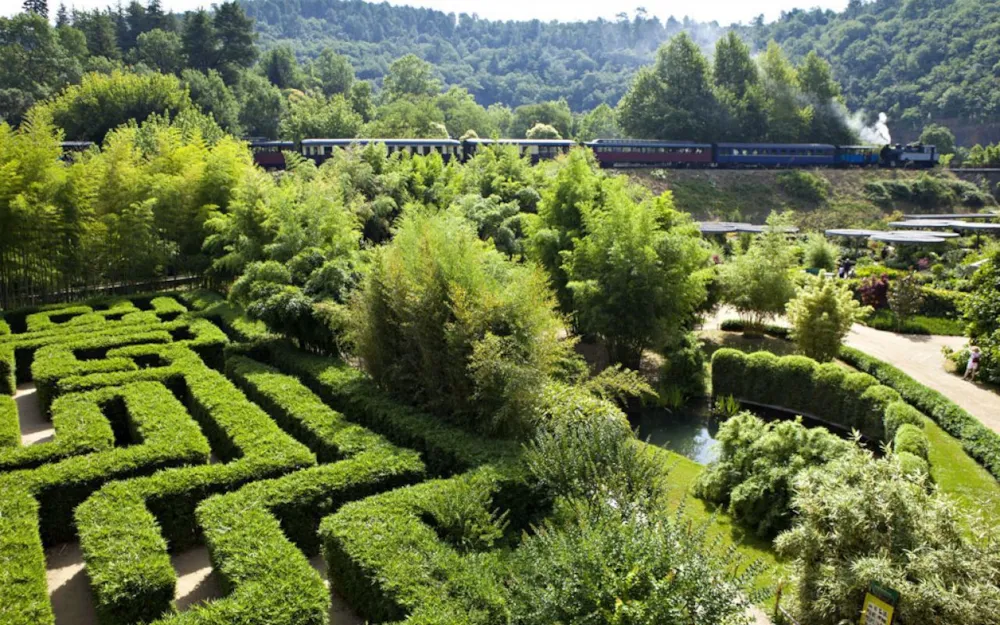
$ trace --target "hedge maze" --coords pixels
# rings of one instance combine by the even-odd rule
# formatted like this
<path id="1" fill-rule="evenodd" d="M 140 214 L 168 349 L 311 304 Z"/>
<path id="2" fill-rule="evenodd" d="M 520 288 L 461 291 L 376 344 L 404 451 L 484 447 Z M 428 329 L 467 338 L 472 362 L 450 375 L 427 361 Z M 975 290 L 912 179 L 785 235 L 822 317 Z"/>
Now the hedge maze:
<path id="1" fill-rule="evenodd" d="M 46 581 L 46 548 L 79 540 L 98 620 L 104 625 L 226 623 L 281 625 L 324 624 L 328 619 L 331 592 L 308 559 L 323 551 L 331 584 L 359 616 L 372 621 L 468 622 L 467 593 L 453 592 L 477 557 L 462 550 L 461 525 L 445 519 L 436 503 L 453 497 L 488 510 L 506 509 L 512 531 L 525 527 L 548 504 L 517 466 L 518 444 L 481 438 L 391 400 L 354 367 L 280 343 L 216 295 L 196 292 L 113 300 L 6 314 L 0 322 L 0 624 L 43 625 L 55 623 Z M 170 555 L 204 543 L 224 589 L 224 597 L 178 612 L 173 604 L 178 579 Z M 14 393 L 18 384 L 36 385 L 40 407 L 56 432 L 51 441 L 22 446 Z"/>

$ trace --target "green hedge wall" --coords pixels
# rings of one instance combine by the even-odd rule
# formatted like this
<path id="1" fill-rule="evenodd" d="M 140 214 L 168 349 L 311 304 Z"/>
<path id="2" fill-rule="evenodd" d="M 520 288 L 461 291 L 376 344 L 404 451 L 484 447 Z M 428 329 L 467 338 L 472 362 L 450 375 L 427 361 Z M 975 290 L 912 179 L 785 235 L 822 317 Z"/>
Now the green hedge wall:
<path id="1" fill-rule="evenodd" d="M 856 429 L 870 438 L 885 440 L 884 418 L 888 405 L 901 398 L 890 388 L 879 385 L 876 379 L 867 374 L 846 372 L 833 363 L 820 364 L 809 358 L 798 356 L 778 357 L 765 351 L 748 355 L 733 349 L 719 349 L 712 357 L 713 393 L 717 396 L 731 395 L 745 401 L 779 407 L 823 420 L 847 429 Z"/>
<path id="2" fill-rule="evenodd" d="M 102 380 L 117 383 L 120 376 L 160 375 L 181 365 L 181 392 L 190 413 L 212 443 L 212 451 L 226 463 L 171 469 L 146 477 L 106 485 L 76 510 L 76 523 L 101 623 L 129 623 L 158 617 L 169 608 L 177 579 L 169 561 L 168 549 L 178 551 L 199 542 L 199 532 L 195 518 L 196 506 L 207 497 L 235 489 L 252 481 L 271 478 L 317 464 L 313 453 L 285 433 L 257 406 L 251 402 L 221 374 L 201 364 L 197 357 L 189 357 L 187 363 L 175 355 L 171 366 L 153 370 L 79 376 L 75 385 L 100 384 Z M 153 346 L 138 346 L 126 349 L 132 352 Z M 176 350 L 175 345 L 159 349 Z"/>
<path id="3" fill-rule="evenodd" d="M 14 447 L 15 448 L 21 446 L 21 436 L 17 406 L 13 397 L 0 394 L 0 458 L 9 452 L 9 448 Z"/>
<path id="4" fill-rule="evenodd" d="M 401 446 L 419 451 L 433 475 L 447 475 L 460 472 L 488 463 L 516 457 L 521 449 L 514 441 L 499 439 L 487 439 L 444 423 L 440 419 L 392 400 L 374 384 L 366 374 L 339 360 L 307 353 L 280 342 L 267 342 L 256 350 L 253 355 L 268 361 L 280 370 L 295 375 L 330 406 Z"/>
<path id="5" fill-rule="evenodd" d="M 17 489 L 7 489 L 0 492 L 0 580 L 0 623 L 7 625 L 53 625 L 55 620 L 48 594 L 46 575 L 46 561 L 37 523 L 38 513 L 38 502 L 27 492 Z"/>
<path id="6" fill-rule="evenodd" d="M 236 356 L 227 359 L 226 368 L 227 375 L 253 401 L 265 409 L 270 416 L 276 420 L 280 427 L 315 452 L 320 462 L 334 462 L 367 449 L 388 445 L 386 440 L 358 425 L 350 423 L 344 416 L 330 408 L 296 378 L 282 373 L 271 367 L 246 357 Z"/>
<path id="7" fill-rule="evenodd" d="M 211 291 L 197 290 L 181 293 L 180 297 L 195 311 L 194 315 L 208 319 L 218 324 L 232 341 L 245 342 L 273 338 L 263 322 L 251 320 L 238 308 L 230 304 L 220 295 Z"/>
<path id="8" fill-rule="evenodd" d="M 112 427 L 102 412 L 101 407 L 90 398 L 82 395 L 68 395 L 60 398 L 52 408 L 52 421 L 55 431 L 54 440 L 21 447 L 16 407 L 13 413 L 13 433 L 16 437 L 16 446 L 0 448 L 0 472 L 31 468 L 70 457 L 109 450 L 114 447 L 115 437 Z M 11 398 L 0 396 L 0 414 L 5 400 L 15 404 Z M 0 426 L 5 419 L 0 415 Z"/>
<path id="9" fill-rule="evenodd" d="M 853 366 L 874 376 L 882 383 L 893 388 L 908 402 L 935 421 L 946 431 L 961 442 L 964 450 L 986 468 L 995 478 L 1000 479 L 1000 435 L 986 427 L 976 418 L 940 393 L 920 384 L 898 369 L 890 365 L 853 348 L 842 347 L 840 357 Z"/>
<path id="10" fill-rule="evenodd" d="M 348 504 L 335 514 L 323 520 L 319 530 L 332 587 L 349 603 L 362 618 L 374 623 L 401 621 L 409 616 L 408 622 L 473 622 L 481 619 L 464 609 L 468 605 L 488 606 L 490 602 L 489 580 L 473 583 L 468 559 L 442 539 L 432 525 L 434 511 L 429 503 L 440 497 L 461 499 L 472 491 L 484 490 L 494 502 L 502 498 L 501 491 L 517 483 L 507 482 L 503 473 L 489 466 L 448 479 L 431 481 Z M 460 585 L 464 588 L 466 601 L 459 611 L 449 593 Z"/>

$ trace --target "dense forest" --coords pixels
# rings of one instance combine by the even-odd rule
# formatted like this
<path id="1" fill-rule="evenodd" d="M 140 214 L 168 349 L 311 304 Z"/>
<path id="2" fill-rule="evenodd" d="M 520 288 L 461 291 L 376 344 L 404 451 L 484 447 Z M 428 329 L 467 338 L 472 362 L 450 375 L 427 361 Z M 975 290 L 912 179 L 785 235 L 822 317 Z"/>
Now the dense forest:
<path id="1" fill-rule="evenodd" d="M 685 30 L 706 53 L 727 28 L 671 18 L 664 21 L 637 8 L 632 17 L 622 13 L 616 21 L 599 20 L 573 23 L 499 22 L 429 10 L 350 0 L 241 0 L 257 24 L 262 46 L 290 45 L 301 58 L 314 57 L 328 45 L 350 58 L 362 79 L 380 80 L 394 59 L 411 51 L 434 64 L 444 82 L 465 87 L 482 104 L 502 103 L 511 106 L 565 97 L 573 111 L 585 111 L 603 102 L 615 106 L 638 68 L 653 61 L 659 45 Z M 844 12 L 793 10 L 771 24 L 758 17 L 752 24 L 734 26 L 756 53 L 763 53 L 772 38 L 783 46 L 793 61 L 800 62 L 813 50 L 832 64 L 835 78 L 843 84 L 846 103 L 851 110 L 865 109 L 871 122 L 880 110 L 888 113 L 892 127 L 906 139 L 915 139 L 924 125 L 936 120 L 956 129 L 961 144 L 999 140 L 988 128 L 1000 115 L 997 75 L 1000 58 L 1000 3 L 996 0 L 853 0 Z"/>

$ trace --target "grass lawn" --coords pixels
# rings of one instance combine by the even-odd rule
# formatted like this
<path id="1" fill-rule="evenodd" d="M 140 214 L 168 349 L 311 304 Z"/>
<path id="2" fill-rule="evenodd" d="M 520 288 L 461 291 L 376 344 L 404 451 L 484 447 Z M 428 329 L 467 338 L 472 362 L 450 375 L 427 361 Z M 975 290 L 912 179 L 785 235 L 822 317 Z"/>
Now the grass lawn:
<path id="1" fill-rule="evenodd" d="M 966 329 L 966 323 L 962 320 L 917 315 L 907 319 L 900 328 L 897 324 L 896 317 L 891 311 L 880 310 L 861 322 L 875 329 L 908 334 L 964 336 Z"/>
<path id="2" fill-rule="evenodd" d="M 748 565 L 757 560 L 765 569 L 757 579 L 757 588 L 774 592 L 786 569 L 775 553 L 771 542 L 759 539 L 747 533 L 723 512 L 695 497 L 690 490 L 698 475 L 704 470 L 704 466 L 673 452 L 654 446 L 654 451 L 662 460 L 670 488 L 668 505 L 672 511 L 683 505 L 685 514 L 695 526 L 706 522 L 710 524 L 709 535 L 711 539 L 718 539 L 720 548 L 727 549 L 734 544 Z M 774 596 L 767 600 L 766 607 L 769 612 L 774 608 Z"/>
<path id="3" fill-rule="evenodd" d="M 931 474 L 941 491 L 954 498 L 960 507 L 973 512 L 980 511 L 991 521 L 1000 523 L 1000 483 L 985 469 L 965 453 L 959 441 L 952 437 L 929 418 L 925 417 L 924 428 L 930 442 L 929 457 L 931 468 Z"/>

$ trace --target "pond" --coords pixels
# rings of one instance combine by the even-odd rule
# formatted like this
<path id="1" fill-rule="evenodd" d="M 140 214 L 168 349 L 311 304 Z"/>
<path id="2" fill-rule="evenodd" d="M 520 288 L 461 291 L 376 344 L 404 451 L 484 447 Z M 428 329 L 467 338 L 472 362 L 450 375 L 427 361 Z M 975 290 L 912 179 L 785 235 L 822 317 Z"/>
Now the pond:
<path id="1" fill-rule="evenodd" d="M 721 452 L 721 445 L 715 437 L 719 431 L 720 421 L 712 417 L 707 397 L 675 410 L 652 406 L 628 414 L 632 429 L 638 429 L 638 437 L 651 444 L 677 453 L 703 465 L 717 460 Z M 754 406 L 747 405 L 743 407 L 766 421 L 788 420 L 797 417 L 794 413 Z M 808 427 L 823 427 L 842 438 L 851 439 L 852 433 L 805 417 L 802 424 Z M 882 454 L 879 441 L 863 439 L 862 444 L 878 456 Z"/>
<path id="2" fill-rule="evenodd" d="M 711 417 L 707 400 L 703 400 L 672 411 L 657 407 L 648 407 L 629 415 L 629 419 L 633 428 L 638 428 L 638 437 L 652 444 L 675 452 L 701 464 L 707 464 L 717 459 L 721 451 L 719 443 L 714 437 L 718 430 L 718 423 Z"/>

